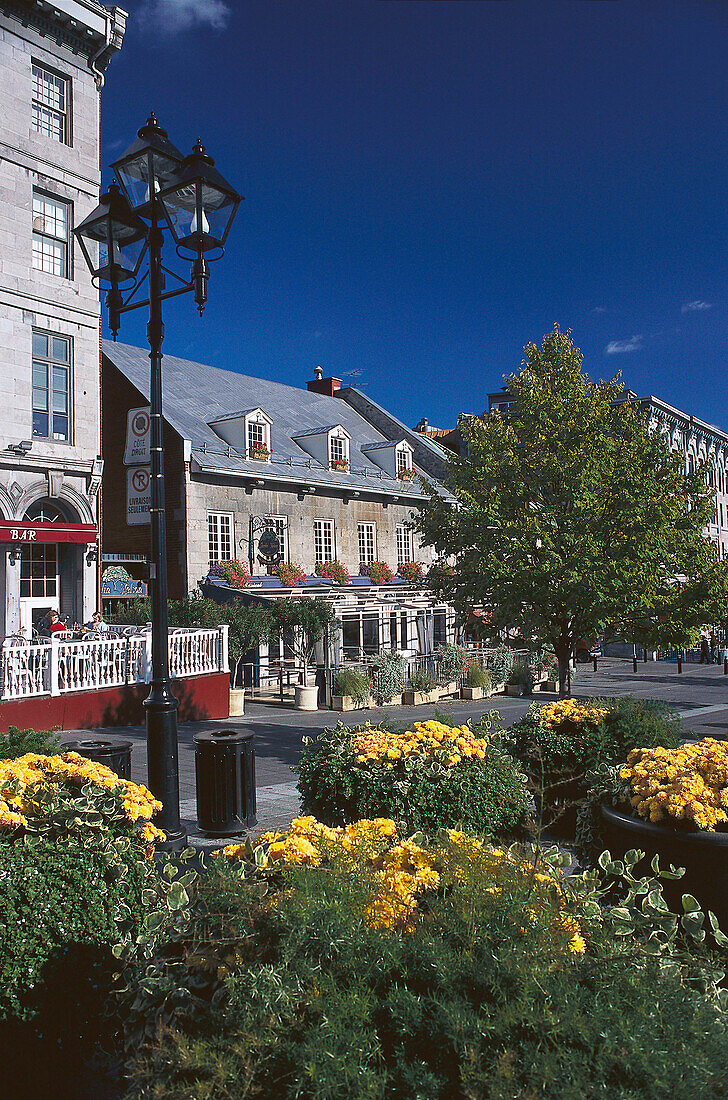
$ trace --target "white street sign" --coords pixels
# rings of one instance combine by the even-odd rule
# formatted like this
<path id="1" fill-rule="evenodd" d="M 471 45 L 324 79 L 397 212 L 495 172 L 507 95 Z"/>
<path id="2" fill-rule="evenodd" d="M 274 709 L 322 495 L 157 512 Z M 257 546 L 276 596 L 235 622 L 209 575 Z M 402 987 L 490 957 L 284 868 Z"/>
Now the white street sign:
<path id="1" fill-rule="evenodd" d="M 126 445 L 124 457 L 124 464 L 128 466 L 149 464 L 151 460 L 150 451 L 150 409 L 146 407 L 128 410 Z"/>
<path id="2" fill-rule="evenodd" d="M 140 466 L 127 469 L 127 524 L 132 525 L 146 524 L 150 522 L 151 491 L 150 486 L 150 472 L 147 467 Z"/>

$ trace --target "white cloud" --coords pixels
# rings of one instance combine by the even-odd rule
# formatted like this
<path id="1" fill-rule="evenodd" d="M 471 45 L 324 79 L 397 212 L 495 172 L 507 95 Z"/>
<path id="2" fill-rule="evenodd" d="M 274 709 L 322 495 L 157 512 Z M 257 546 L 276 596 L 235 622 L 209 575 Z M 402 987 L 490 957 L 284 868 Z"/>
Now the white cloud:
<path id="1" fill-rule="evenodd" d="M 606 307 L 600 306 L 596 306 L 598 307 L 593 308 L 591 312 L 597 314 L 602 314 L 606 312 Z"/>
<path id="2" fill-rule="evenodd" d="M 170 36 L 197 28 L 207 28 L 217 31 L 222 31 L 226 28 L 231 12 L 229 5 L 223 0 L 147 0 L 139 14 L 139 23 L 142 28 L 153 29 Z"/>
<path id="3" fill-rule="evenodd" d="M 684 304 L 681 308 L 681 313 L 705 311 L 712 308 L 712 304 L 702 300 L 696 300 Z"/>
<path id="4" fill-rule="evenodd" d="M 606 355 L 635 352 L 642 349 L 643 335 L 633 335 L 630 339 L 624 340 L 611 340 L 605 349 Z"/>

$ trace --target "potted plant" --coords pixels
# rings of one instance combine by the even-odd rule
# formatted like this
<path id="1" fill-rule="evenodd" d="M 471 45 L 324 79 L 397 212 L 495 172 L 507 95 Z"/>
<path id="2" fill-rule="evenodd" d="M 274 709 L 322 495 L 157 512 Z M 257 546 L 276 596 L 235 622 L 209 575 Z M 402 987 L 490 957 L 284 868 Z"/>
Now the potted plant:
<path id="1" fill-rule="evenodd" d="M 290 588 L 301 586 L 306 582 L 307 576 L 301 567 L 294 563 L 288 563 L 280 562 L 274 571 L 283 585 Z"/>
<path id="2" fill-rule="evenodd" d="M 525 660 L 519 658 L 514 662 L 508 675 L 506 687 L 506 694 L 510 696 L 515 696 L 530 695 L 533 687 L 533 680 L 530 668 Z"/>
<path id="3" fill-rule="evenodd" d="M 657 854 L 663 867 L 671 865 L 684 869 L 684 876 L 665 888 L 666 901 L 689 914 L 698 907 L 694 900 L 714 913 L 723 929 L 728 928 L 728 817 L 728 743 L 710 738 L 698 742 L 682 744 L 675 748 L 636 748 L 629 753 L 626 764 L 613 771 L 611 797 L 601 802 L 602 829 L 601 842 L 619 857 L 634 847 L 644 852 L 649 861 Z"/>
<path id="4" fill-rule="evenodd" d="M 342 457 L 333 460 L 331 464 L 331 469 L 341 472 L 349 472 L 349 463 L 348 459 Z"/>
<path id="5" fill-rule="evenodd" d="M 309 683 L 309 671 L 314 663 L 316 646 L 339 628 L 334 612 L 330 605 L 321 601 L 303 597 L 289 600 L 278 600 L 273 603 L 270 613 L 279 635 L 288 635 L 295 656 L 301 667 L 301 682 L 295 688 L 295 707 L 301 710 L 318 710 L 318 685 Z"/>
<path id="6" fill-rule="evenodd" d="M 408 467 L 404 467 L 398 470 L 398 478 L 403 481 L 409 482 L 413 480 L 416 472 L 414 468 Z"/>
<path id="7" fill-rule="evenodd" d="M 378 655 L 373 667 L 373 693 L 379 705 L 399 705 L 402 701 L 402 694 L 406 672 L 406 663 L 404 658 L 395 652 L 383 652 Z"/>
<path id="8" fill-rule="evenodd" d="M 381 584 L 389 583 L 394 580 L 394 575 L 386 562 L 382 561 L 369 562 L 360 564 L 360 575 L 369 577 L 373 584 Z"/>
<path id="9" fill-rule="evenodd" d="M 422 564 L 414 561 L 410 561 L 401 564 L 398 568 L 398 574 L 402 579 L 407 581 L 412 584 L 421 585 L 424 581 L 424 570 Z"/>
<path id="10" fill-rule="evenodd" d="M 478 700 L 486 696 L 490 693 L 491 683 L 491 676 L 490 672 L 477 663 L 472 663 L 469 667 L 466 674 L 466 685 L 461 690 L 461 698 L 464 700 Z"/>
<path id="11" fill-rule="evenodd" d="M 252 579 L 247 564 L 238 560 L 224 560 L 213 563 L 208 569 L 208 579 L 222 581 L 231 588 L 242 589 L 248 586 Z"/>
<path id="12" fill-rule="evenodd" d="M 336 582 L 341 585 L 346 585 L 350 584 L 350 575 L 348 569 L 341 563 L 337 561 L 316 562 L 315 570 L 317 575 Z"/>
<path id="13" fill-rule="evenodd" d="M 350 668 L 337 671 L 334 677 L 331 705 L 331 709 L 342 712 L 370 706 L 372 683 L 361 669 Z"/>
<path id="14" fill-rule="evenodd" d="M 468 659 L 466 651 L 460 646 L 448 643 L 440 647 L 435 654 L 438 672 L 438 681 L 440 688 L 440 695 L 454 695 L 458 689 L 459 681 L 466 671 Z"/>
<path id="15" fill-rule="evenodd" d="M 248 452 L 248 457 L 255 460 L 267 460 L 270 456 L 270 451 L 263 442 L 256 441 L 251 443 Z"/>
<path id="16" fill-rule="evenodd" d="M 408 688 L 403 692 L 402 701 L 404 705 L 415 705 L 430 704 L 437 701 L 439 694 L 435 689 L 435 682 L 433 677 L 420 668 L 411 675 Z"/>
<path id="17" fill-rule="evenodd" d="M 494 649 L 489 658 L 489 662 L 491 673 L 491 693 L 501 692 L 505 690 L 506 683 L 512 668 L 514 660 L 514 653 L 508 646 L 500 645 Z"/>

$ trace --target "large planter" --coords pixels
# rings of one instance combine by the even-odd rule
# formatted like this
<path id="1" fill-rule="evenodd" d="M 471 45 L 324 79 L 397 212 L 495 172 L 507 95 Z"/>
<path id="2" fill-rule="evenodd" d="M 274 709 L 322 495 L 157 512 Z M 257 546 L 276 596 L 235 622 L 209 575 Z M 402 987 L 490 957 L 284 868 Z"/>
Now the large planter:
<path id="1" fill-rule="evenodd" d="M 506 685 L 502 682 L 496 682 L 491 684 L 490 693 L 488 694 L 492 695 L 504 693 Z"/>
<path id="2" fill-rule="evenodd" d="M 603 822 L 602 837 L 604 846 L 614 856 L 620 858 L 630 849 L 640 849 L 646 853 L 646 860 L 642 873 L 648 873 L 649 862 L 657 853 L 662 868 L 669 869 L 670 864 L 685 868 L 685 875 L 677 881 L 663 880 L 663 890 L 666 901 L 672 910 L 682 914 L 681 898 L 684 893 L 693 894 L 704 910 L 711 909 L 715 914 L 723 931 L 728 931 L 728 833 L 699 830 L 688 832 L 634 818 L 614 807 L 602 804 L 601 810 Z"/>
<path id="3" fill-rule="evenodd" d="M 456 694 L 458 690 L 458 685 L 454 680 L 440 685 L 438 689 L 439 697 L 450 696 Z"/>
<path id="4" fill-rule="evenodd" d="M 482 699 L 486 693 L 482 687 L 463 687 L 460 692 L 462 700 L 468 700 L 473 701 Z"/>
<path id="5" fill-rule="evenodd" d="M 392 706 L 398 706 L 402 705 L 402 694 L 398 694 L 387 700 L 381 699 L 376 704 L 383 707 Z"/>
<path id="6" fill-rule="evenodd" d="M 557 693 L 559 689 L 559 681 L 551 679 L 546 679 L 541 683 L 540 690 L 543 692 Z"/>
<path id="7" fill-rule="evenodd" d="M 244 712 L 244 689 L 235 689 L 231 688 L 229 694 L 229 716 L 234 717 L 243 716 Z"/>
<path id="8" fill-rule="evenodd" d="M 430 692 L 418 692 L 409 690 L 405 690 L 402 694 L 402 703 L 405 705 L 413 705 L 434 704 L 439 699 L 439 692 L 435 689 Z"/>
<path id="9" fill-rule="evenodd" d="M 519 697 L 526 694 L 526 690 L 524 684 L 506 684 L 506 694 L 511 697 Z"/>
<path id="10" fill-rule="evenodd" d="M 368 708 L 372 705 L 370 696 L 362 702 L 356 701 L 353 697 L 332 695 L 331 700 L 331 709 L 338 712 L 344 712 L 359 709 L 364 709 Z"/>
<path id="11" fill-rule="evenodd" d="M 295 688 L 295 708 L 299 710 L 308 711 L 316 711 L 318 708 L 318 694 L 319 690 L 317 685 L 297 685 Z"/>

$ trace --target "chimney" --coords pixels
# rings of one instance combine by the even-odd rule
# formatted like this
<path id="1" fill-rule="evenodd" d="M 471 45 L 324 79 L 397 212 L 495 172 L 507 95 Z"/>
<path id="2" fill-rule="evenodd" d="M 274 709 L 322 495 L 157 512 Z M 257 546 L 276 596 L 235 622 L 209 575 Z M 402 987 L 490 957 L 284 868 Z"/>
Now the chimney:
<path id="1" fill-rule="evenodd" d="M 326 378 L 323 377 L 323 369 L 320 365 L 316 367 L 314 372 L 315 376 L 314 380 L 307 382 L 307 389 L 312 392 L 323 394 L 327 396 L 334 396 L 334 392 L 341 388 L 341 379 L 332 377 Z"/>
<path id="2" fill-rule="evenodd" d="M 427 418 L 422 418 L 416 426 L 415 431 L 419 433 L 427 433 L 429 429 L 429 426 Z"/>

